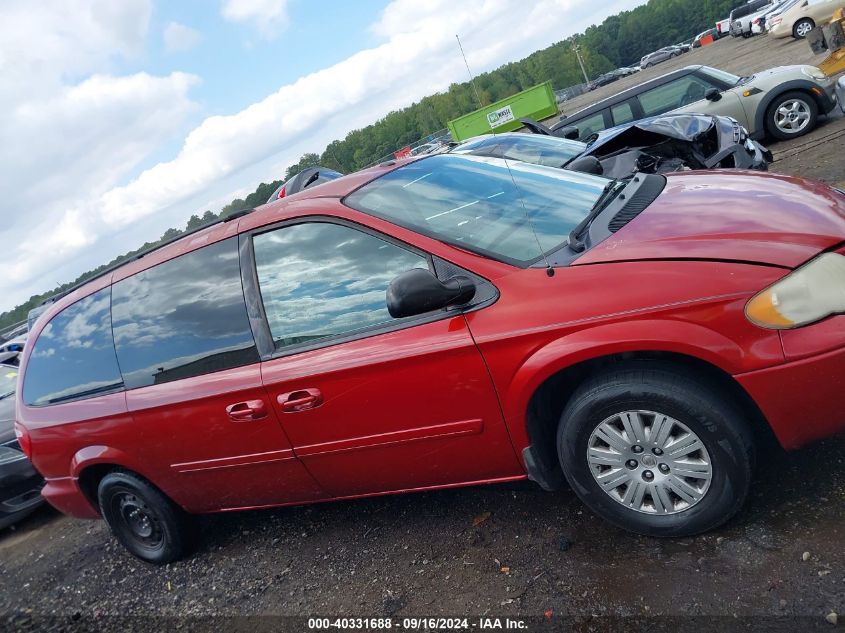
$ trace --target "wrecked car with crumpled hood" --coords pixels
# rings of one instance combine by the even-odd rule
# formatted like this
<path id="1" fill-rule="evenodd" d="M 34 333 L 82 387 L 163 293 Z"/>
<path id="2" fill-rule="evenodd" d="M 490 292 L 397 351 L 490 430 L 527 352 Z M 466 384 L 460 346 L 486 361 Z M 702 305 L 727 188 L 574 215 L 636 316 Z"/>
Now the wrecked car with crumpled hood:
<path id="1" fill-rule="evenodd" d="M 521 120 L 533 134 L 517 133 L 492 134 L 471 139 L 452 148 L 451 153 L 491 156 L 603 175 L 612 178 L 621 178 L 637 173 L 664 173 L 689 170 L 724 168 L 766 170 L 773 159 L 770 151 L 750 138 L 746 130 L 730 117 L 688 114 L 657 116 L 602 131 L 588 138 L 586 143 L 566 137 L 566 127 L 553 131 L 540 123 L 529 119 Z"/>

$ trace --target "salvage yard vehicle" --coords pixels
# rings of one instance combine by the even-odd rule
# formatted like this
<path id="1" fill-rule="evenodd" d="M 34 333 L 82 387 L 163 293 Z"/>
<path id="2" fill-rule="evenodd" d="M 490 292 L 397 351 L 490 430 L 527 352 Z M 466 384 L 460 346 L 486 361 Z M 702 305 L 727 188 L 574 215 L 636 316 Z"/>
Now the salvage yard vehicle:
<path id="1" fill-rule="evenodd" d="M 756 13 L 769 5 L 770 0 L 750 0 L 742 4 L 733 9 L 729 17 L 730 23 L 730 34 L 734 37 L 750 37 L 750 16 Z"/>
<path id="2" fill-rule="evenodd" d="M 318 185 L 341 177 L 343 174 L 329 168 L 318 166 L 311 166 L 299 172 L 290 178 L 275 190 L 267 201 L 269 203 L 297 193 L 306 188 Z"/>
<path id="3" fill-rule="evenodd" d="M 667 46 L 642 57 L 640 63 L 640 67 L 644 69 L 678 56 L 682 54 L 682 50 L 675 46 Z"/>
<path id="4" fill-rule="evenodd" d="M 578 138 L 583 141 L 595 133 L 622 123 L 668 113 L 697 113 L 732 117 L 757 140 L 768 136 L 782 141 L 798 137 L 816 128 L 819 114 L 827 114 L 836 107 L 835 82 L 813 65 L 776 67 L 748 77 L 740 77 L 719 69 L 703 66 L 689 66 L 633 87 L 566 117 L 550 128 L 554 132 L 573 126 L 578 127 Z"/>
<path id="5" fill-rule="evenodd" d="M 845 76 L 839 78 L 836 85 L 836 92 L 841 111 L 845 114 Z"/>
<path id="6" fill-rule="evenodd" d="M 770 21 L 777 16 L 779 16 L 796 4 L 804 0 L 782 0 L 784 1 L 774 3 L 764 12 L 752 20 L 751 28 L 752 34 L 761 34 L 767 32 L 770 25 Z"/>
<path id="7" fill-rule="evenodd" d="M 664 115 L 599 132 L 586 143 L 554 136 L 548 128 L 528 118 L 521 120 L 533 134 L 511 133 L 481 136 L 457 145 L 451 153 L 490 156 L 597 174 L 612 178 L 623 178 L 638 173 L 663 173 L 693 169 L 733 168 L 759 170 L 766 170 L 774 158 L 767 149 L 749 138 L 746 132 L 732 118 L 698 115 Z"/>
<path id="8" fill-rule="evenodd" d="M 27 337 L 24 335 L 0 343 L 0 363 L 16 365 L 18 364 L 18 359 L 25 346 Z"/>
<path id="9" fill-rule="evenodd" d="M 13 525 L 30 514 L 45 502 L 40 493 L 43 480 L 22 451 L 15 434 L 14 424 L 15 420 L 15 400 L 14 396 L 18 377 L 18 367 L 0 363 L 0 530 Z"/>
<path id="10" fill-rule="evenodd" d="M 103 518 L 131 553 L 154 564 L 176 560 L 193 544 L 190 515 L 531 478 L 549 491 L 568 484 L 591 510 L 624 529 L 653 536 L 683 536 L 714 529 L 735 514 L 748 494 L 755 458 L 772 437 L 789 450 L 845 429 L 841 403 L 845 267 L 845 193 L 822 184 L 768 173 L 735 171 L 638 174 L 621 180 L 492 157 L 441 154 L 383 163 L 247 213 L 214 223 L 130 262 L 112 268 L 57 298 L 37 321 L 23 355 L 17 400 L 19 444 L 47 480 L 42 494 L 55 508 L 78 517 Z"/>
<path id="11" fill-rule="evenodd" d="M 770 26 L 769 33 L 776 38 L 783 38 L 791 36 L 796 39 L 804 39 L 814 27 L 828 24 L 836 10 L 845 7 L 845 0 L 803 0 L 769 21 Z"/>
<path id="12" fill-rule="evenodd" d="M 700 48 L 702 39 L 709 36 L 715 40 L 719 39 L 719 33 L 716 28 L 711 28 L 700 33 L 695 37 L 692 44 L 692 48 Z"/>

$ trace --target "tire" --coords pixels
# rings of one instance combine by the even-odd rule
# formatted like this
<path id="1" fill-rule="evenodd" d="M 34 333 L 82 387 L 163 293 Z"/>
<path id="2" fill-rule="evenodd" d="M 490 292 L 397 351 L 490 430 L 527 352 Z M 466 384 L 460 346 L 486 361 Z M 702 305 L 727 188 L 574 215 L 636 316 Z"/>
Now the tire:
<path id="1" fill-rule="evenodd" d="M 753 439 L 740 410 L 720 388 L 675 366 L 643 362 L 628 364 L 589 379 L 576 390 L 563 411 L 557 434 L 557 451 L 567 481 L 582 501 L 594 512 L 616 526 L 635 533 L 658 537 L 677 537 L 693 535 L 714 529 L 729 520 L 742 506 L 748 494 L 754 461 Z M 607 455 L 596 432 L 624 412 L 637 412 L 641 420 L 652 422 L 642 426 L 645 439 L 636 443 L 646 446 L 638 455 L 627 444 L 627 431 L 620 436 L 628 453 L 618 459 L 619 466 L 597 466 L 588 461 L 588 455 Z M 708 482 L 698 472 L 695 478 L 680 477 L 690 490 L 694 485 L 700 496 L 690 503 L 665 486 L 681 486 L 673 472 L 705 471 L 708 461 L 710 465 Z M 660 444 L 661 432 L 655 440 L 667 450 L 658 457 L 650 434 L 659 420 L 644 412 L 652 412 L 666 416 L 670 431 L 666 443 Z M 698 438 L 704 448 L 673 462 L 672 451 L 682 451 L 690 439 L 675 422 Z M 597 476 L 615 477 L 630 476 L 630 484 L 613 488 L 598 483 Z M 631 468 L 631 456 L 637 456 L 637 470 Z M 624 503 L 630 488 L 634 499 Z M 594 473 L 601 468 L 609 468 L 599 475 Z M 662 470 L 671 464 L 668 475 Z"/>
<path id="2" fill-rule="evenodd" d="M 743 31 L 742 36 L 744 39 L 748 39 L 752 37 L 753 34 L 749 32 L 744 32 Z"/>
<path id="3" fill-rule="evenodd" d="M 792 34 L 795 39 L 804 39 L 811 29 L 815 28 L 815 22 L 809 18 L 802 18 L 795 23 L 793 27 Z"/>
<path id="4" fill-rule="evenodd" d="M 186 554 L 193 539 L 193 524 L 189 515 L 148 482 L 135 474 L 124 471 L 116 471 L 105 475 L 98 487 L 98 500 L 101 512 L 116 538 L 133 555 L 149 563 L 160 565 L 175 561 Z M 150 536 L 143 536 L 148 531 Z"/>
<path id="5" fill-rule="evenodd" d="M 816 127 L 818 116 L 818 106 L 813 97 L 802 91 L 791 91 L 778 96 L 773 101 L 768 108 L 766 114 L 766 129 L 770 136 L 780 140 L 787 140 L 799 137 L 807 133 Z M 800 117 L 806 116 L 806 119 L 797 119 L 791 123 L 787 118 L 790 112 L 800 113 Z M 789 126 L 793 126 L 795 130 L 790 130 Z M 781 111 L 782 106 L 785 110 Z"/>

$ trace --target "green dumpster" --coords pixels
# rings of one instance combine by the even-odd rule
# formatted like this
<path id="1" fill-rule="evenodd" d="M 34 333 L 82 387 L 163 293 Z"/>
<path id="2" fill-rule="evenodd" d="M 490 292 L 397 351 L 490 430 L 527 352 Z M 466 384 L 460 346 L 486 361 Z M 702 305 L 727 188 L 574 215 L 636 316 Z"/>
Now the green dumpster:
<path id="1" fill-rule="evenodd" d="M 547 81 L 448 122 L 447 126 L 455 141 L 462 141 L 475 136 L 497 132 L 513 131 L 522 127 L 520 119 L 526 116 L 540 121 L 559 113 L 551 82 Z"/>

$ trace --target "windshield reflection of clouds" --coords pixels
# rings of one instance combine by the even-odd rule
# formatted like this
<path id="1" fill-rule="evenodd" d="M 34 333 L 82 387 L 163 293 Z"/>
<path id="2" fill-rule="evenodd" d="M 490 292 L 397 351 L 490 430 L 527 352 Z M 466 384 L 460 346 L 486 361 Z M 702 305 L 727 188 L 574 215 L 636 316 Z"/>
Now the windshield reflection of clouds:
<path id="1" fill-rule="evenodd" d="M 258 360 L 246 312 L 241 282 L 236 238 L 231 238 L 176 258 L 114 284 L 112 302 L 115 347 L 128 389 L 236 367 Z"/>
<path id="2" fill-rule="evenodd" d="M 537 244 L 538 239 L 545 253 L 565 242 L 569 233 L 587 214 L 599 197 L 607 180 L 600 177 L 537 165 L 471 156 L 439 155 L 404 166 L 370 183 L 346 198 L 346 205 L 445 240 L 521 262 L 533 261 L 541 256 Z"/>
<path id="3" fill-rule="evenodd" d="M 38 337 L 29 361 L 23 395 L 28 404 L 41 405 L 120 386 L 122 381 L 115 357 L 111 334 L 111 320 L 109 311 L 110 289 L 105 288 L 73 304 L 54 317 Z"/>
<path id="4" fill-rule="evenodd" d="M 393 321 L 386 309 L 386 290 L 391 280 L 401 273 L 414 268 L 427 268 L 427 261 L 418 255 L 361 231 L 335 224 L 317 222 L 290 226 L 256 236 L 254 246 L 259 284 L 271 332 L 278 346 L 294 345 L 329 336 L 350 332 Z"/>

